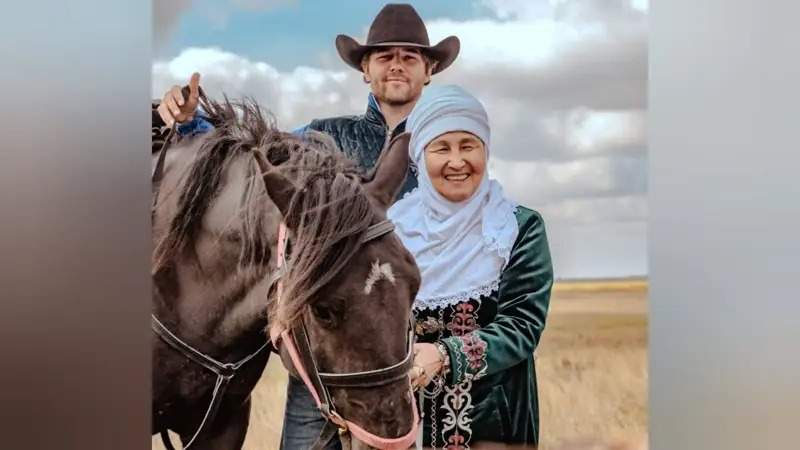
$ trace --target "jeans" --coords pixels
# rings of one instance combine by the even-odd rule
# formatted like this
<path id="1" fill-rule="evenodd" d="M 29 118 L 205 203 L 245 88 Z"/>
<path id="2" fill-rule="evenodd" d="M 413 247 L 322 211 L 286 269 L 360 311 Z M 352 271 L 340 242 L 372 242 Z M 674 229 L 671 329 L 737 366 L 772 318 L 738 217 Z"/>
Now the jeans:
<path id="1" fill-rule="evenodd" d="M 326 422 L 319 410 L 313 397 L 302 381 L 290 375 L 287 390 L 287 397 L 281 441 L 281 450 L 308 450 L 317 440 Z M 337 436 L 326 448 L 326 450 L 341 450 L 341 444 Z"/>

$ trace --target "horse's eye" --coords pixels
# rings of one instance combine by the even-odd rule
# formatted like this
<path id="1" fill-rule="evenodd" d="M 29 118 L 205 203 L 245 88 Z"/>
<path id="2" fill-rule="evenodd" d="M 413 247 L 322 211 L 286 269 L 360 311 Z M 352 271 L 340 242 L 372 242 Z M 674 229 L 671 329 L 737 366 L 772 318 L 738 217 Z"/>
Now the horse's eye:
<path id="1" fill-rule="evenodd" d="M 333 318 L 332 312 L 328 309 L 315 304 L 312 308 L 314 315 L 319 319 L 325 321 L 332 320 Z"/>
<path id="2" fill-rule="evenodd" d="M 311 308 L 312 312 L 315 317 L 324 327 L 333 328 L 337 326 L 340 321 L 341 317 L 340 311 L 332 305 L 318 304 L 314 304 Z"/>

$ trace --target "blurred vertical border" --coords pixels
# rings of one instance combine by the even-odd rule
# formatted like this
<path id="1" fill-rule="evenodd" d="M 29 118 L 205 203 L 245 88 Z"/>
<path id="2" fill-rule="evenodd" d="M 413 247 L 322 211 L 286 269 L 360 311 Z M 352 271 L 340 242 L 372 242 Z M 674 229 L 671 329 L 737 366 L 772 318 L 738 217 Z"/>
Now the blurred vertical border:
<path id="1" fill-rule="evenodd" d="M 798 55 L 800 4 L 793 2 L 671 0 L 651 3 L 649 104 L 650 196 L 649 250 L 650 265 L 650 450 L 680 449 L 685 450 L 778 450 L 798 448 L 797 419 L 800 415 L 800 359 L 797 348 L 800 341 L 800 296 L 797 283 L 800 278 L 800 201 L 798 123 L 800 64 Z"/>
<path id="2" fill-rule="evenodd" d="M 0 14 L 0 204 L 0 338 L 3 362 L 0 371 L 0 424 L 2 449 L 142 449 L 150 446 L 149 257 L 150 250 L 149 211 L 149 111 L 151 51 L 151 6 L 149 1 L 79 0 L 63 2 L 4 2 Z"/>

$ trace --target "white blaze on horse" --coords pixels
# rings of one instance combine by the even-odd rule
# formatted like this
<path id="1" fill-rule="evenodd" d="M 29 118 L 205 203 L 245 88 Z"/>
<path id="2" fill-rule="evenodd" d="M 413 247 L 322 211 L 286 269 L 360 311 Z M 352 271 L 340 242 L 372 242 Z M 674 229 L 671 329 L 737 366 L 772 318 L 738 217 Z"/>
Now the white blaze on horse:
<path id="1" fill-rule="evenodd" d="M 364 294 L 371 294 L 374 284 L 381 280 L 385 279 L 393 285 L 395 284 L 395 278 L 392 267 L 390 263 L 383 263 L 382 265 L 378 259 L 372 265 L 371 271 L 365 283 Z"/>

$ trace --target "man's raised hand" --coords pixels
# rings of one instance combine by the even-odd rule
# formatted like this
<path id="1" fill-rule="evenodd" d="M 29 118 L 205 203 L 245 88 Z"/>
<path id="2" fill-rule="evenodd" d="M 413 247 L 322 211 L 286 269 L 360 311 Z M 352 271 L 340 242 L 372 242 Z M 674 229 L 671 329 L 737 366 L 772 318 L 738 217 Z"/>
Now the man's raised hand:
<path id="1" fill-rule="evenodd" d="M 176 85 L 172 86 L 164 95 L 157 109 L 161 118 L 167 126 L 171 127 L 175 122 L 182 123 L 192 120 L 199 103 L 199 90 L 200 74 L 196 72 L 192 74 L 189 83 L 189 90 L 188 97 L 184 97 L 181 86 Z"/>

